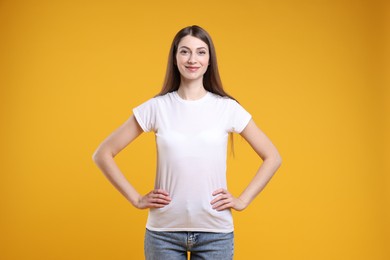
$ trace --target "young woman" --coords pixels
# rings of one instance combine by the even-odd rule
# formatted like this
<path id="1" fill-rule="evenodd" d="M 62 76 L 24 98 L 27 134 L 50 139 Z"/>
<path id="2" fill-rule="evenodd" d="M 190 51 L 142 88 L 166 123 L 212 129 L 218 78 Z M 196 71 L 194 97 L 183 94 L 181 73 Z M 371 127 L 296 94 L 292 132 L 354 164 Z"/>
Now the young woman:
<path id="1" fill-rule="evenodd" d="M 187 252 L 191 253 L 191 259 L 200 259 L 225 260 L 233 258 L 233 224 L 231 210 L 243 211 L 264 188 L 281 164 L 281 159 L 276 148 L 266 136 L 256 125 L 248 112 L 224 91 L 220 80 L 214 46 L 208 32 L 197 26 L 189 26 L 179 31 L 172 42 L 166 75 L 162 90 L 159 94 L 134 109 L 133 114 L 126 122 L 102 142 L 95 152 L 93 158 L 97 165 L 109 180 L 135 208 L 149 209 L 145 238 L 145 255 L 147 260 L 168 259 L 187 259 Z M 156 180 L 154 189 L 146 195 L 140 195 L 126 179 L 114 161 L 116 155 L 142 133 L 154 131 L 156 138 L 158 159 Z M 237 198 L 227 190 L 226 179 L 226 161 L 228 136 L 237 132 L 247 141 L 262 160 L 261 164 L 255 176 L 243 192 Z"/>

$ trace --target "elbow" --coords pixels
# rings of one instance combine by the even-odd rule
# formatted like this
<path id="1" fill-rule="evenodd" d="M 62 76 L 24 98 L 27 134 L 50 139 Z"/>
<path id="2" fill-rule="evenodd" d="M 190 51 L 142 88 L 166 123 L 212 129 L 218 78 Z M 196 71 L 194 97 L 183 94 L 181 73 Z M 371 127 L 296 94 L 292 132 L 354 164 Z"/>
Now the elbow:
<path id="1" fill-rule="evenodd" d="M 104 146 L 99 146 L 95 151 L 92 156 L 92 160 L 96 163 L 94 164 L 98 165 L 98 166 L 106 161 L 115 157 L 115 155 L 111 150 Z"/>
<path id="2" fill-rule="evenodd" d="M 281 166 L 282 162 L 282 159 L 279 153 L 277 153 L 277 155 L 275 157 L 274 162 L 275 160 L 275 165 L 277 169 Z"/>
<path id="3" fill-rule="evenodd" d="M 273 166 L 273 167 L 275 170 L 276 171 L 280 167 L 282 163 L 282 159 L 279 153 L 276 151 L 273 155 L 268 157 L 266 160 L 270 162 Z"/>
<path id="4" fill-rule="evenodd" d="M 100 153 L 98 148 L 97 150 L 95 150 L 92 156 L 92 159 L 95 164 L 99 164 L 98 163 L 100 157 Z"/>
<path id="5" fill-rule="evenodd" d="M 95 164 L 99 165 L 101 161 L 102 161 L 105 156 L 105 154 L 103 150 L 100 147 L 96 149 L 92 156 L 92 160 L 93 160 Z"/>

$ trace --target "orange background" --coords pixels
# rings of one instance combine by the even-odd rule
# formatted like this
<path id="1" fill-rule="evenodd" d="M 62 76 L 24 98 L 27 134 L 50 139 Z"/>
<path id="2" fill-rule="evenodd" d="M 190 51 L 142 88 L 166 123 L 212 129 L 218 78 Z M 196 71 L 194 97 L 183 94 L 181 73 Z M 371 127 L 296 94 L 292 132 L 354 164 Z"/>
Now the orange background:
<path id="1" fill-rule="evenodd" d="M 389 245 L 390 193 L 389 163 L 390 145 L 390 89 L 389 25 L 390 5 L 384 1 L 343 0 L 219 1 L 96 1 L 2 0 L 0 4 L 0 118 L 1 122 L 0 225 L 0 259 L 143 259 L 143 238 L 147 213 L 133 208 L 108 182 L 93 163 L 91 157 L 98 144 L 131 115 L 131 109 L 157 94 L 162 83 L 170 44 L 175 33 L 183 27 L 196 23 L 209 31 L 215 42 L 224 86 L 250 113 L 279 149 L 283 159 L 283 166 L 266 189 L 246 211 L 235 212 L 236 260 L 255 259 L 325 259 L 390 259 Z M 143 194 L 153 187 L 155 165 L 154 134 L 144 134 L 117 157 L 117 162 L 132 184 Z M 235 158 L 228 158 L 230 191 L 238 196 L 257 169 L 259 162 L 256 155 L 240 137 L 235 137 Z"/>

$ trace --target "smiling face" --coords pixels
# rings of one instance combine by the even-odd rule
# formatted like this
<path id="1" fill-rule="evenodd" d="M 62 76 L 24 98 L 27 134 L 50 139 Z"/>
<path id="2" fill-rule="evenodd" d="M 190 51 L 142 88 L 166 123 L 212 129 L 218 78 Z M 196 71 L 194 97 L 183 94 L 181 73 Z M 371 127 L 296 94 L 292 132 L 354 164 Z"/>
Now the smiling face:
<path id="1" fill-rule="evenodd" d="M 176 64 L 179 71 L 181 75 L 181 80 L 201 80 L 206 72 L 209 64 L 209 59 L 210 57 L 208 45 L 204 42 L 198 38 L 188 35 L 181 39 L 178 45 L 176 56 Z"/>

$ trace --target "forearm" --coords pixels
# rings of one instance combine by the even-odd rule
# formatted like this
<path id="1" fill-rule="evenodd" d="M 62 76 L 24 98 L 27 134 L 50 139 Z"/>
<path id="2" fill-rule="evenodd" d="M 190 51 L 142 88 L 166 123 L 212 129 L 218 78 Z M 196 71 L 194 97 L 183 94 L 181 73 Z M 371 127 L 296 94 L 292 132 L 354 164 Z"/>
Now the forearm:
<path id="1" fill-rule="evenodd" d="M 255 198 L 265 187 L 271 179 L 281 164 L 281 160 L 279 156 L 272 157 L 274 158 L 265 159 L 259 168 L 256 174 L 249 184 L 239 197 L 239 198 L 245 205 L 246 208 Z"/>
<path id="2" fill-rule="evenodd" d="M 131 202 L 132 205 L 136 207 L 141 197 L 139 193 L 135 189 L 129 182 L 120 170 L 113 158 L 110 154 L 98 153 L 93 155 L 93 159 L 96 164 L 106 177 L 112 184 L 127 200 Z"/>

